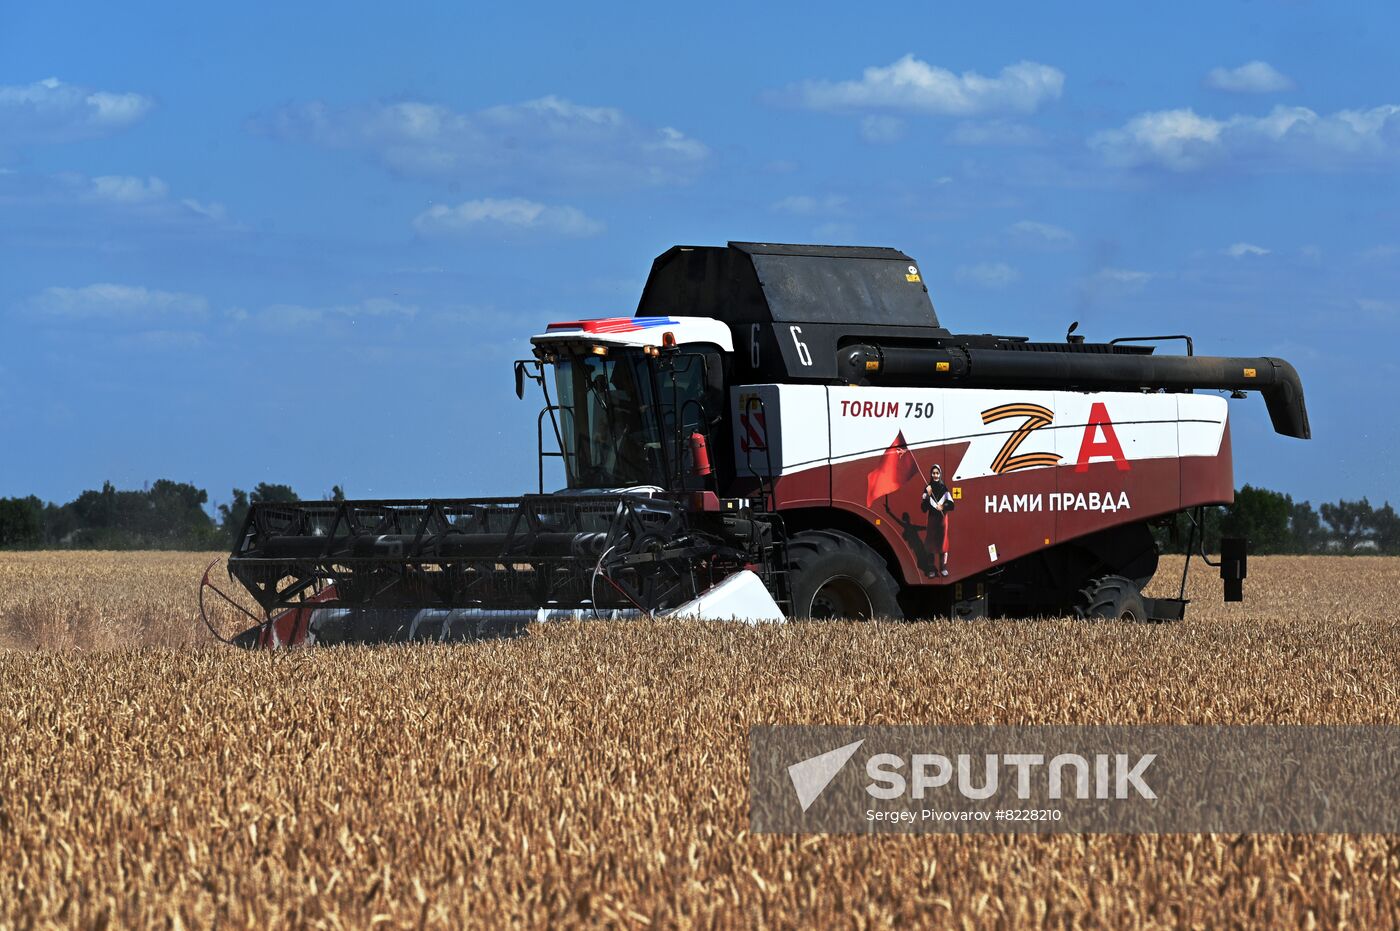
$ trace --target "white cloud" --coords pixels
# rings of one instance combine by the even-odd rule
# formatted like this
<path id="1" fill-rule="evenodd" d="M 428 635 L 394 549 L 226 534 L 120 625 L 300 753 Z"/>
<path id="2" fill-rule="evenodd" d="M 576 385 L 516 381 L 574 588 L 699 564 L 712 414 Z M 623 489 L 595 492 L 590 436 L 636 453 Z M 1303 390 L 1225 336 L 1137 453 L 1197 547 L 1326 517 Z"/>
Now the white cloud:
<path id="1" fill-rule="evenodd" d="M 485 175 L 511 178 L 523 174 L 567 182 L 628 186 L 673 183 L 690 180 L 709 158 L 709 147 L 669 125 L 657 128 L 640 125 L 615 108 L 583 106 L 553 95 L 518 104 L 497 106 L 470 112 L 459 112 L 442 105 L 411 101 L 335 109 L 319 101 L 284 108 L 251 123 L 254 130 L 276 138 L 366 153 L 389 169 L 405 175 L 438 179 Z"/>
<path id="2" fill-rule="evenodd" d="M 435 205 L 420 214 L 414 221 L 415 230 L 428 235 L 456 234 L 482 231 L 499 233 L 505 231 L 542 233 L 573 237 L 584 237 L 596 235 L 604 231 L 604 225 L 571 206 L 553 206 L 522 199 L 502 199 L 486 198 L 464 202 L 454 207 Z"/>
<path id="3" fill-rule="evenodd" d="M 1093 277 L 1093 281 L 1101 285 L 1107 285 L 1122 288 L 1126 290 L 1135 290 L 1143 286 L 1154 277 L 1151 273 L 1135 270 L 1111 267 L 1105 267 L 1097 272 Z"/>
<path id="4" fill-rule="evenodd" d="M 1373 316 L 1388 317 L 1400 315 L 1400 301 L 1369 298 L 1356 298 L 1356 304 L 1358 309 Z"/>
<path id="5" fill-rule="evenodd" d="M 1157 276 L 1149 272 L 1119 267 L 1105 267 L 1079 280 L 1078 287 L 1081 300 L 1090 305 L 1096 304 L 1102 301 L 1120 301 L 1143 290 Z"/>
<path id="6" fill-rule="evenodd" d="M 227 217 L 227 211 L 223 204 L 213 202 L 205 203 L 189 198 L 185 198 L 180 201 L 181 205 L 189 211 L 201 217 L 221 224 Z"/>
<path id="7" fill-rule="evenodd" d="M 412 319 L 418 315 L 420 309 L 415 305 L 409 305 L 389 298 L 369 298 L 352 305 L 342 305 L 332 308 L 334 312 L 353 318 L 385 317 L 389 318 L 398 317 Z"/>
<path id="8" fill-rule="evenodd" d="M 104 320 L 114 322 L 177 318 L 200 320 L 208 314 L 208 302 L 204 297 L 187 293 L 166 291 L 112 283 L 98 283 L 79 288 L 49 287 L 30 300 L 30 308 L 47 317 L 75 322 Z"/>
<path id="9" fill-rule="evenodd" d="M 1237 242 L 1222 251 L 1224 255 L 1234 258 L 1240 258 L 1248 256 L 1265 256 L 1270 254 L 1271 250 L 1259 246 L 1248 242 Z"/>
<path id="10" fill-rule="evenodd" d="M 91 196 L 96 200 L 119 204 L 134 204 L 149 203 L 165 199 L 169 192 L 168 184 L 156 177 L 143 178 L 128 176 L 100 176 L 91 179 Z"/>
<path id="11" fill-rule="evenodd" d="M 1303 107 L 1277 107 L 1263 117 L 1236 115 L 1223 120 L 1199 115 L 1190 109 L 1147 112 L 1133 118 L 1121 128 L 1099 132 L 1088 141 L 1109 163 L 1121 166 L 1157 165 L 1175 171 L 1190 171 L 1225 162 L 1243 168 L 1258 168 L 1279 163 L 1325 168 L 1365 162 L 1385 163 L 1400 153 L 1400 105 L 1385 105 L 1366 110 L 1344 110 L 1325 116 Z"/>
<path id="12" fill-rule="evenodd" d="M 103 136 L 126 128 L 140 121 L 155 105 L 151 98 L 135 93 L 116 93 L 67 84 L 54 77 L 26 85 L 0 85 L 0 145 L 11 144 L 15 145 L 64 142 Z"/>
<path id="13" fill-rule="evenodd" d="M 1066 229 L 1046 223 L 1029 220 L 1021 220 L 1011 225 L 1008 230 L 1012 239 L 1020 244 L 1034 247 L 1060 249 L 1072 247 L 1076 241 L 1075 235 Z"/>
<path id="14" fill-rule="evenodd" d="M 168 185 L 162 178 L 118 175 L 91 177 L 71 172 L 47 174 L 0 170 L 0 206 L 37 207 L 80 207 L 104 211 L 104 222 L 119 220 L 130 223 L 166 225 L 212 224 L 227 230 L 240 229 L 237 225 L 228 222 L 227 212 L 222 204 L 186 198 L 175 200 Z"/>
<path id="15" fill-rule="evenodd" d="M 193 331 L 171 330 L 157 329 L 119 336 L 114 345 L 124 350 L 149 351 L 178 351 L 185 352 L 198 350 L 206 346 L 207 340 L 203 333 Z"/>
<path id="16" fill-rule="evenodd" d="M 697 140 L 688 137 L 675 128 L 667 126 L 658 130 L 659 138 L 643 143 L 643 151 L 674 157 L 682 162 L 697 163 L 707 158 L 709 153 L 708 147 Z"/>
<path id="17" fill-rule="evenodd" d="M 361 321 L 386 320 L 403 322 L 413 320 L 420 314 L 419 307 L 384 298 L 370 298 L 354 304 L 335 305 L 319 307 L 287 303 L 273 304 L 251 313 L 240 308 L 229 312 L 228 316 L 236 323 L 253 323 L 265 329 L 285 330 L 306 327 L 341 327 Z"/>
<path id="18" fill-rule="evenodd" d="M 865 68 L 861 79 L 844 81 L 807 81 L 793 86 L 778 96 L 812 109 L 825 110 L 883 109 L 916 113 L 965 116 L 993 112 L 1029 113 L 1062 94 L 1065 74 L 1057 69 L 1040 63 L 1025 61 L 1004 67 L 995 78 L 968 71 L 959 76 L 946 69 L 931 65 L 908 54 L 890 65 Z"/>
<path id="19" fill-rule="evenodd" d="M 820 224 L 812 230 L 816 241 L 830 243 L 852 243 L 856 241 L 856 229 L 852 224 L 840 222 L 829 222 Z"/>
<path id="20" fill-rule="evenodd" d="M 798 216 L 814 216 L 838 214 L 843 213 L 847 200 L 844 196 L 828 195 L 821 197 L 809 195 L 794 195 L 784 198 L 772 205 L 772 210 Z"/>
<path id="21" fill-rule="evenodd" d="M 1003 288 L 1019 280 L 1020 272 L 1005 262 L 993 262 L 958 267 L 955 272 L 955 278 L 958 282 L 990 288 Z"/>
<path id="22" fill-rule="evenodd" d="M 1400 245 L 1394 244 L 1380 244 L 1364 251 L 1361 255 L 1362 262 L 1389 262 L 1400 256 Z"/>
<path id="23" fill-rule="evenodd" d="M 1041 139 L 1040 134 L 1030 127 L 1003 119 L 977 122 L 960 122 L 949 135 L 949 141 L 955 144 L 974 146 L 987 145 L 1018 146 L 1033 145 L 1039 143 Z"/>
<path id="24" fill-rule="evenodd" d="M 1172 168 L 1183 169 L 1195 167 L 1204 159 L 1206 149 L 1218 145 L 1223 126 L 1219 121 L 1197 116 L 1191 109 L 1144 113 L 1130 120 L 1122 129 L 1101 131 L 1091 138 L 1090 143 L 1110 161 L 1122 164 L 1137 164 L 1155 160 Z"/>
<path id="25" fill-rule="evenodd" d="M 1206 86 L 1219 90 L 1235 93 L 1267 93 L 1291 90 L 1294 86 L 1292 80 L 1264 61 L 1255 60 L 1232 69 L 1217 66 L 1206 75 L 1205 82 Z"/>
<path id="26" fill-rule="evenodd" d="M 903 121 L 895 117 L 884 115 L 868 115 L 861 120 L 860 127 L 860 135 L 865 141 L 875 144 L 890 144 L 900 141 L 905 133 L 905 125 Z"/>

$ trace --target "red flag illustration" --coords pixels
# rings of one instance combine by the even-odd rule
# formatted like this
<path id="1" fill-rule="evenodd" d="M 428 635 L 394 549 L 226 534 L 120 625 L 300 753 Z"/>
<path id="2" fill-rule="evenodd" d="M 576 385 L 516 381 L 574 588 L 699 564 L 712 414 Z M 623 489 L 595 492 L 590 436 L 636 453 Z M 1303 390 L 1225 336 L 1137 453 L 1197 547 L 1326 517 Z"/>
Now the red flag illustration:
<path id="1" fill-rule="evenodd" d="M 904 484 L 920 476 L 919 468 L 900 431 L 882 457 L 878 466 L 869 473 L 867 480 L 867 507 L 872 508 L 876 500 L 897 490 Z"/>

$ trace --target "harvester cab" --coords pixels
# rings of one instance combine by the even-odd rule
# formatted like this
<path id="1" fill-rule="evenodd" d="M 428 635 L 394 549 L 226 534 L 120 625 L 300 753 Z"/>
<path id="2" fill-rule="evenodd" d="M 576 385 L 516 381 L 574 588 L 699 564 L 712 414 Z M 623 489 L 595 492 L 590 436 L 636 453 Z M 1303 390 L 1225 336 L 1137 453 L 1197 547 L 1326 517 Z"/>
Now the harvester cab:
<path id="1" fill-rule="evenodd" d="M 734 346 L 728 327 L 713 319 L 659 316 L 572 321 L 551 324 L 546 332 L 533 338 L 535 359 L 517 361 L 517 393 L 522 395 L 526 377 L 540 385 L 546 400 L 537 435 L 543 438 L 546 419 L 557 449 L 541 452 L 540 461 L 556 456 L 562 460 L 568 490 L 616 491 L 630 489 L 676 492 L 712 489 L 708 454 L 714 429 L 724 421 L 727 363 Z M 542 467 L 539 492 L 545 491 Z"/>
<path id="2" fill-rule="evenodd" d="M 1153 527 L 1185 511 L 1198 527 L 1202 508 L 1234 500 L 1227 399 L 1260 392 L 1277 433 L 1310 437 L 1301 384 L 1293 367 L 1281 359 L 1201 357 L 1185 336 L 1127 336 L 1096 343 L 1072 332 L 1061 342 L 948 331 L 938 319 L 917 261 L 895 249 L 734 243 L 721 247 L 674 247 L 656 259 L 634 316 L 557 322 L 532 338 L 533 357 L 516 362 L 516 394 L 539 387 L 537 492 L 520 498 L 255 504 L 228 564 L 265 614 L 239 641 L 248 645 L 472 637 L 513 629 L 534 618 L 670 614 L 768 619 L 1077 615 L 1088 618 L 1176 620 L 1185 613 L 1185 574 L 1175 598 L 1143 595 L 1159 561 Z M 1244 546 L 1230 541 L 1222 571 L 1230 599 L 1241 596 Z M 546 464 L 560 464 L 564 486 L 547 488 Z M 1157 352 L 1167 342 L 1184 343 L 1184 355 Z"/>

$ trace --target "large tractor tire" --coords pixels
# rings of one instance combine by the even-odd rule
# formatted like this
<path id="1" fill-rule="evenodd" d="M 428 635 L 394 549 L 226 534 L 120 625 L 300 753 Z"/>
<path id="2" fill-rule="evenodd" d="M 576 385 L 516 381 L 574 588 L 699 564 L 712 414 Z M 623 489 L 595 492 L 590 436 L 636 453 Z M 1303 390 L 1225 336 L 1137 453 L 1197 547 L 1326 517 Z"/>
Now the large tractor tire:
<path id="1" fill-rule="evenodd" d="M 795 618 L 867 620 L 878 618 L 903 619 L 903 613 L 897 599 L 898 587 L 883 558 L 870 547 L 854 537 L 835 530 L 815 530 L 797 533 L 788 542 L 789 569 L 788 578 Z"/>
<path id="2" fill-rule="evenodd" d="M 1091 580 L 1081 591 L 1076 610 L 1078 617 L 1087 620 L 1118 620 L 1132 622 L 1147 622 L 1149 617 L 1139 587 L 1131 580 L 1120 576 L 1110 575 Z"/>

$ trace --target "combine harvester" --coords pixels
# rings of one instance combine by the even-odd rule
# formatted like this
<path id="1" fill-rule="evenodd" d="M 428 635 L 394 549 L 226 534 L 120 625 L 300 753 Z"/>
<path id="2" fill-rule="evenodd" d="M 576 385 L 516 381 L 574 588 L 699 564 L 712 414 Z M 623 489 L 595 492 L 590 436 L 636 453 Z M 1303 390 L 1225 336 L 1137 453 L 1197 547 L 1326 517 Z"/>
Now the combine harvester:
<path id="1" fill-rule="evenodd" d="M 1261 393 L 1277 433 L 1307 439 L 1310 433 L 1299 375 L 1283 359 L 1198 357 L 1189 336 L 1142 336 L 1091 344 L 1071 328 L 1063 342 L 953 333 L 940 324 L 915 260 L 895 249 L 734 243 L 724 247 L 674 247 L 655 260 L 635 316 L 554 323 L 532 339 L 535 357 L 514 363 L 517 396 L 532 382 L 544 393 L 538 424 L 540 493 L 521 497 L 254 504 L 227 564 L 265 614 L 233 642 L 246 646 L 473 638 L 545 617 L 659 615 L 723 618 L 897 618 L 1067 615 L 1104 619 L 1179 620 L 1185 612 L 1185 573 L 1178 598 L 1144 597 L 1159 562 L 1151 527 L 1185 510 L 1199 528 L 1202 508 L 1234 500 L 1227 399 L 1211 392 Z M 1244 541 L 1230 540 L 1221 557 L 1226 599 L 1242 598 Z M 544 494 L 545 459 L 561 459 L 568 487 Z M 1185 355 L 1158 355 L 1153 343 L 1181 341 Z"/>

